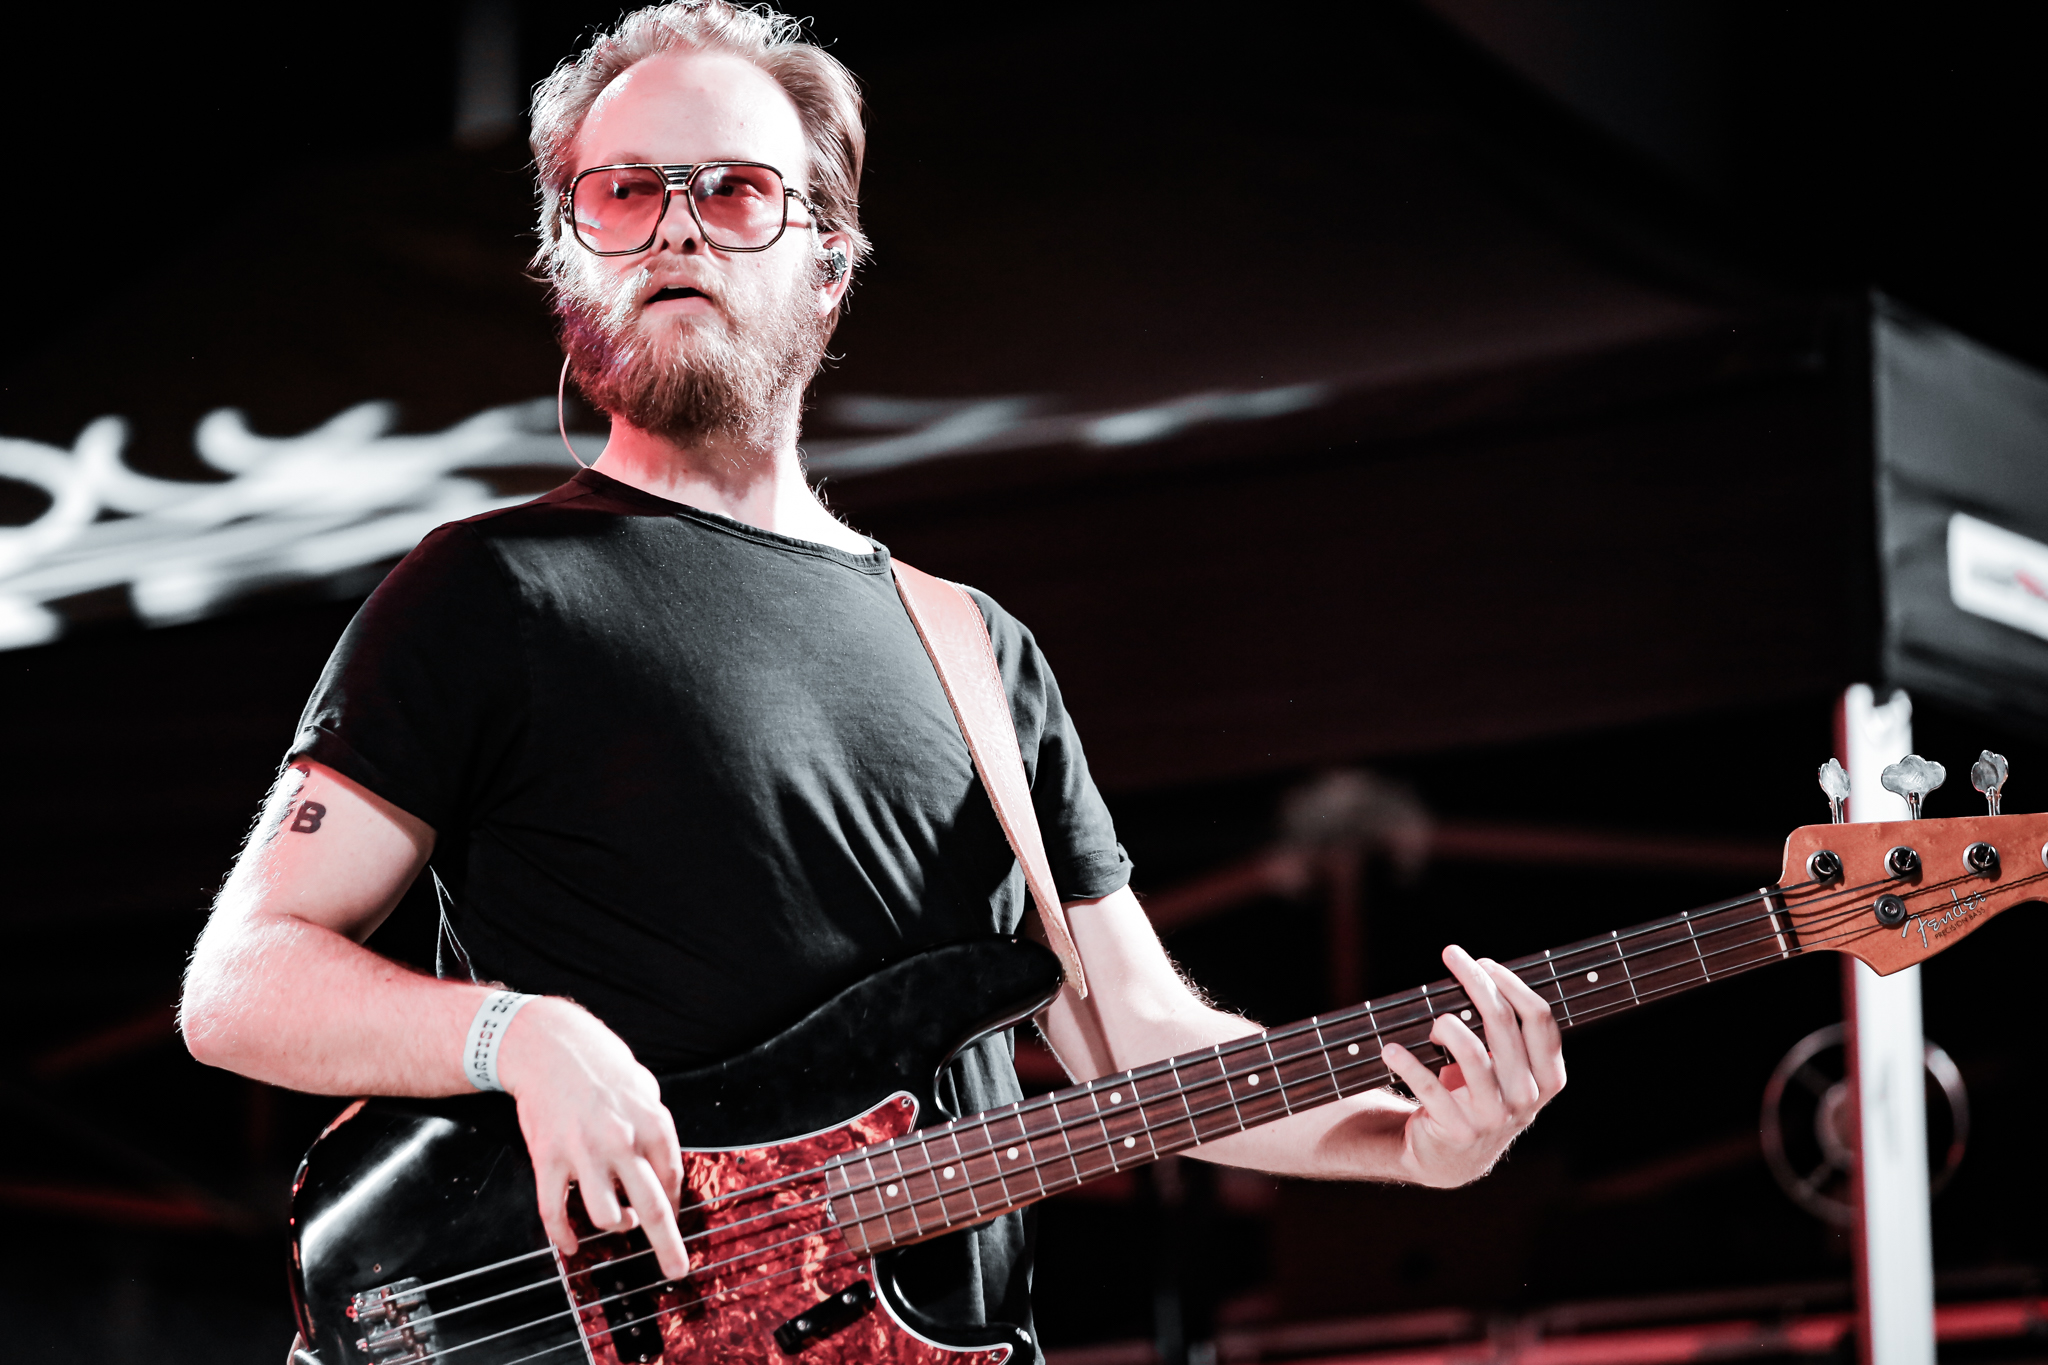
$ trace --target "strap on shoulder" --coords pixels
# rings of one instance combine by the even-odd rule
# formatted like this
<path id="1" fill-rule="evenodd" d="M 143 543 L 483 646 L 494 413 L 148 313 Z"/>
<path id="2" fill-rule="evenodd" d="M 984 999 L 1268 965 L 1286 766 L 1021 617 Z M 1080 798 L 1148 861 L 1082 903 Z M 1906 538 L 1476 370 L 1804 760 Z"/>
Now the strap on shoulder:
<path id="1" fill-rule="evenodd" d="M 1084 971 L 1056 891 L 1031 797 L 1009 702 L 984 619 L 972 597 L 959 586 L 892 559 L 898 591 L 935 668 L 1001 826 L 1022 868 L 1047 941 L 1061 962 L 1067 983 L 1083 998 L 1088 992 Z"/>

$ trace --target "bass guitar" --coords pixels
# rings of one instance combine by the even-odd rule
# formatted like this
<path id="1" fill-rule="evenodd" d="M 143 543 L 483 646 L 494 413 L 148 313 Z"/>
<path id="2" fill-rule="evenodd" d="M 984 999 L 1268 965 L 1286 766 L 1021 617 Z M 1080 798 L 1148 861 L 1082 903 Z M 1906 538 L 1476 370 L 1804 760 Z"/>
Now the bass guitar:
<path id="1" fill-rule="evenodd" d="M 1032 1345 L 1019 1327 L 941 1328 L 923 1317 L 892 1281 L 892 1253 L 1115 1172 L 1389 1082 L 1380 1048 L 1396 1040 L 1434 1067 L 1450 1060 L 1426 1039 L 1439 1013 L 1482 1024 L 1455 981 L 1441 981 L 984 1112 L 947 1118 L 934 1105 L 934 1076 L 966 1043 L 1029 1018 L 1052 1000 L 1062 977 L 1054 955 L 1027 941 L 992 938 L 936 948 L 895 962 L 829 1000 L 788 1030 L 721 1064 L 663 1079 L 688 1168 L 679 1217 L 693 1265 L 681 1281 L 663 1280 L 642 1234 L 590 1234 L 568 1258 L 553 1250 L 537 1217 L 535 1184 L 510 1097 L 491 1093 L 434 1101 L 375 1099 L 352 1104 L 310 1150 L 293 1187 L 291 1282 L 305 1365 L 694 1365 L 798 1359 L 816 1365 L 1000 1365 Z M 2048 873 L 2048 814 L 1803 826 L 1789 837 L 1779 882 L 1733 899 L 1509 962 L 1569 1029 L 1765 965 L 1818 951 L 1847 952 L 1883 975 L 1932 957 L 2009 906 L 2042 897 Z"/>

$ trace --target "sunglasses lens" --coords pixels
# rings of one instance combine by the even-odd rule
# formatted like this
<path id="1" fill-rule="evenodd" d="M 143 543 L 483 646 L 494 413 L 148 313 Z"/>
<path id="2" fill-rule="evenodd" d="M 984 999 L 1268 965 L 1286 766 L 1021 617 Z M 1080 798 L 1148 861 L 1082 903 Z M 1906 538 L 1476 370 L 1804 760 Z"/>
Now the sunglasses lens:
<path id="1" fill-rule="evenodd" d="M 582 175 L 575 183 L 571 204 L 573 229 L 586 246 L 601 252 L 638 250 L 651 240 L 662 211 L 664 183 L 659 173 L 643 168 L 599 169 Z"/>
<path id="2" fill-rule="evenodd" d="M 691 184 L 694 207 L 712 246 L 728 248 L 758 248 L 773 242 L 782 230 L 786 214 L 783 182 L 775 170 L 754 166 L 709 166 L 698 172 Z"/>

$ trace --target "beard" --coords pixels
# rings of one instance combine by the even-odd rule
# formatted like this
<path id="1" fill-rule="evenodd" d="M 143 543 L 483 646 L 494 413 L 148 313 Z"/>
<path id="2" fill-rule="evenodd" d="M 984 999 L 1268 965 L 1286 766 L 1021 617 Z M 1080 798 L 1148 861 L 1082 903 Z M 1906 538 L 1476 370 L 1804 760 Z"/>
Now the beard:
<path id="1" fill-rule="evenodd" d="M 650 328 L 639 304 L 652 280 L 647 270 L 604 280 L 595 269 L 572 269 L 556 283 L 553 302 L 576 385 L 594 406 L 635 427 L 692 447 L 706 442 L 764 449 L 778 443 L 784 429 L 793 429 L 802 392 L 821 366 L 835 319 L 818 315 L 806 290 L 793 290 L 771 309 L 742 323 L 719 310 L 682 319 L 680 327 Z"/>

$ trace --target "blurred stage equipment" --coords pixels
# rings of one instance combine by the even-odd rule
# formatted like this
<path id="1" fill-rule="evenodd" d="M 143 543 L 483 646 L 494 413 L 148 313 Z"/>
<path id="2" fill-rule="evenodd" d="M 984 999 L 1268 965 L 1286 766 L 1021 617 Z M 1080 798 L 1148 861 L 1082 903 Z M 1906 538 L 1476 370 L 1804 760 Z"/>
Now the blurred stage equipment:
<path id="1" fill-rule="evenodd" d="M 1838 1023 L 1818 1030 L 1796 1043 L 1773 1072 L 1764 1093 L 1760 1126 L 1764 1156 L 1777 1182 L 1796 1203 L 1819 1218 L 1839 1226 L 1853 1226 L 1855 1211 L 1846 1194 L 1855 1158 L 1855 1130 L 1850 1108 L 1856 1099 L 1847 1074 L 1846 1027 Z M 1929 1198 L 1938 1195 L 1955 1174 L 1966 1151 L 1969 1126 L 1968 1098 L 1960 1073 L 1943 1049 L 1930 1042 L 1924 1048 L 1924 1069 L 1946 1101 L 1950 1137 L 1939 1168 L 1929 1178 Z"/>
<path id="2" fill-rule="evenodd" d="M 1911 965 L 1881 977 L 1852 956 L 1843 963 L 1848 1112 L 1851 1227 L 1855 1258 L 1861 1365 L 1934 1365 L 1933 1280 L 1924 1090 L 1920 1076 L 1925 1060 L 1918 965 Z M 1837 711 L 1837 751 L 1848 780 L 1848 822 L 1900 822 L 1917 816 L 1921 798 L 1942 780 L 1941 769 L 1911 755 L 1911 701 L 1902 691 L 1880 705 L 1869 686 L 1858 684 L 1845 691 Z M 1903 902 L 1880 897 L 1876 911 L 1880 922 L 1911 932 Z M 1832 765 L 1823 771 L 1823 785 L 1838 822 L 1845 818 L 1838 799 L 1840 784 Z M 1896 871 L 1912 860 L 1909 874 L 1918 880 L 1918 858 L 1903 844 L 1886 856 Z"/>
<path id="3" fill-rule="evenodd" d="M 1872 339 L 1878 518 L 1885 607 L 1884 670 L 1887 678 L 1914 691 L 1948 699 L 1986 713 L 2048 722 L 2048 377 L 1879 296 L 1873 303 Z"/>

